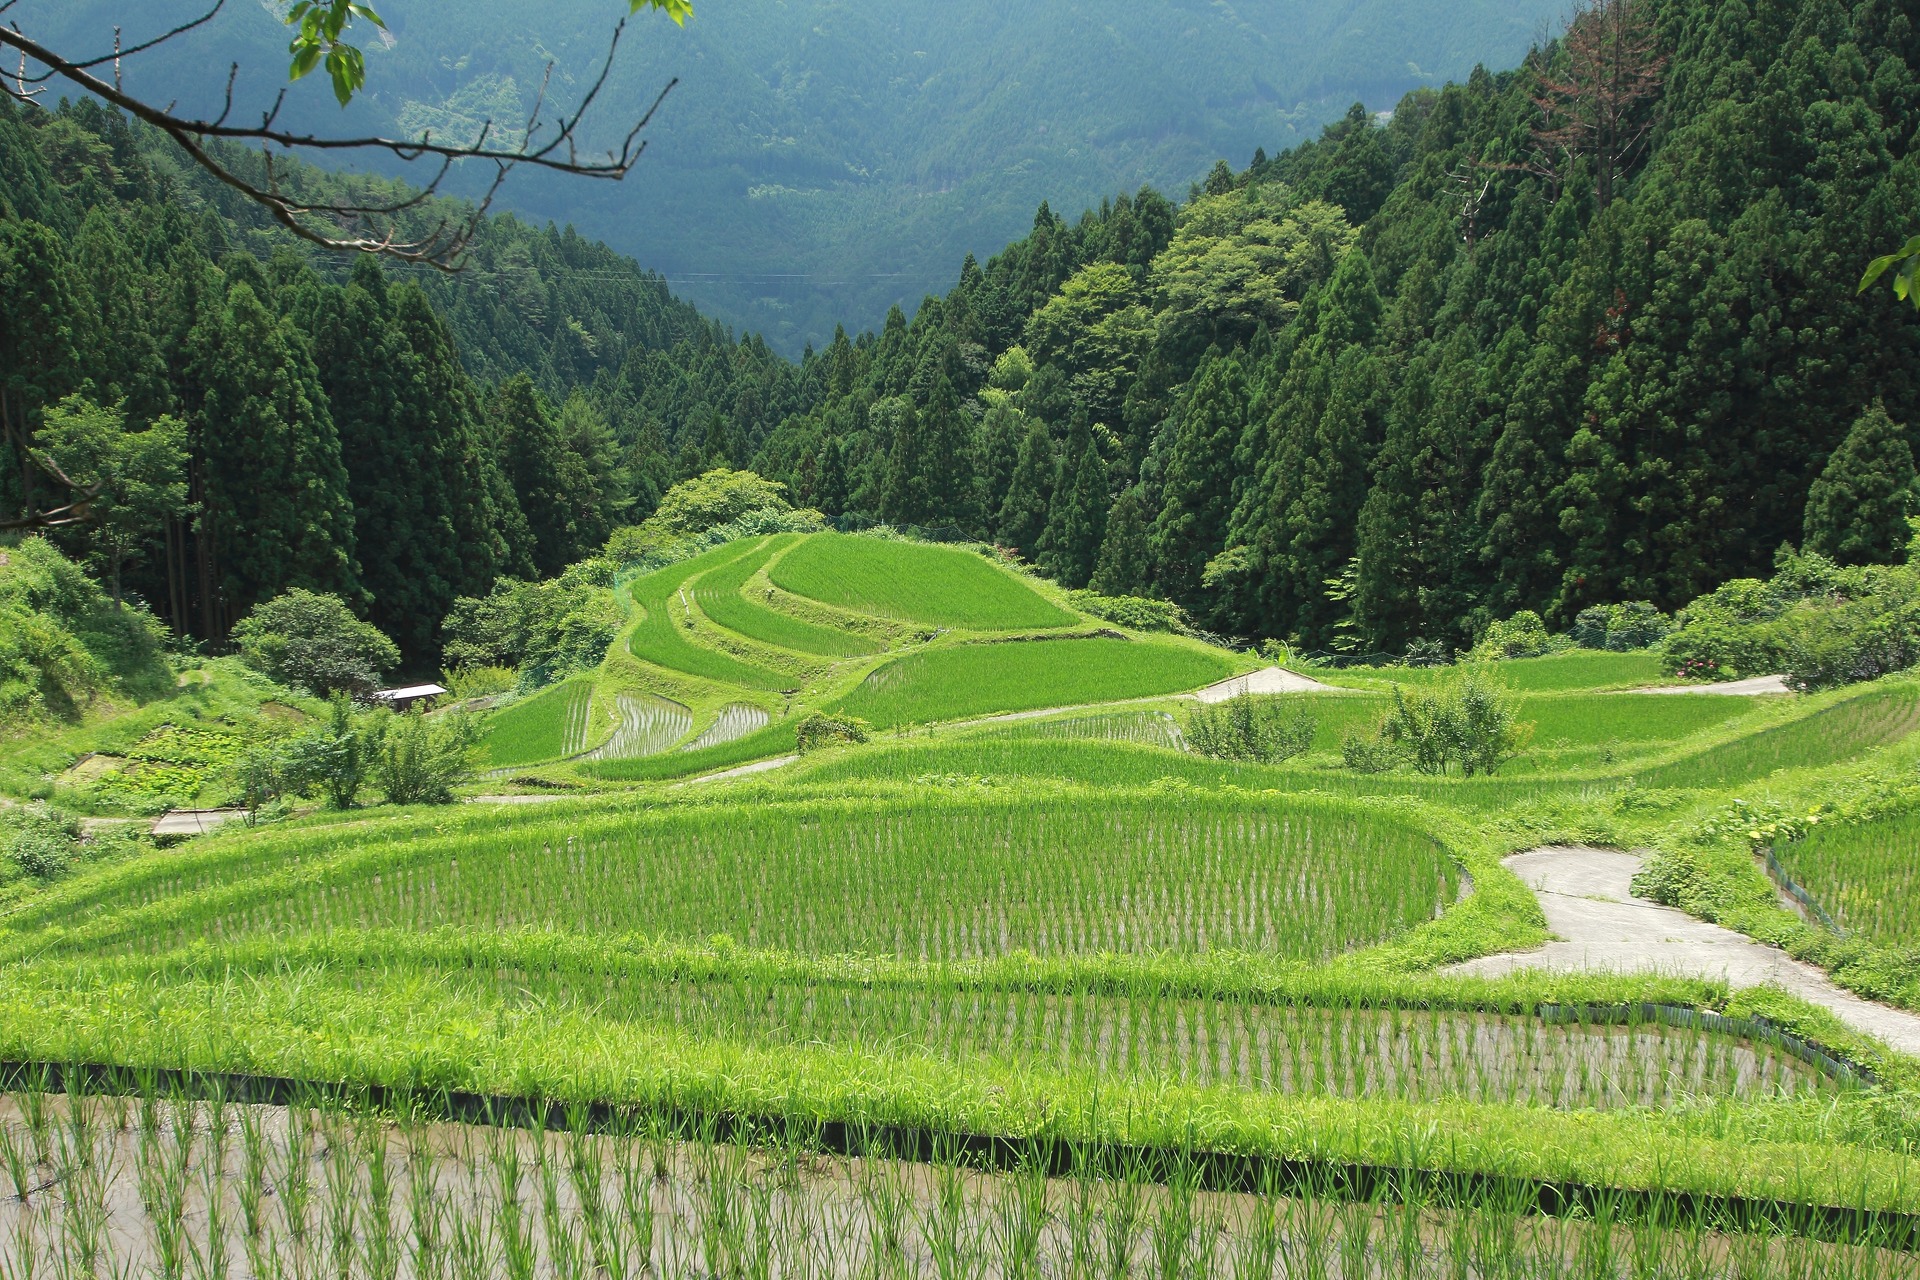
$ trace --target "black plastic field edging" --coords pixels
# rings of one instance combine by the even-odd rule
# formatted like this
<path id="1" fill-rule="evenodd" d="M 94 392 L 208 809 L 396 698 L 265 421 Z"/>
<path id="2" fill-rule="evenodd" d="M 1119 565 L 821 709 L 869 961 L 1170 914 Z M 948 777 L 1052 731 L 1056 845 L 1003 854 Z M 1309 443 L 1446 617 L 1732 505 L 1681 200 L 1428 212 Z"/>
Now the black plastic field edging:
<path id="1" fill-rule="evenodd" d="M 1846 1059 L 1821 1044 L 1787 1031 L 1760 1017 L 1735 1017 L 1685 1006 L 1651 1003 L 1598 1005 L 1538 1005 L 1533 1015 L 1550 1024 L 1620 1025 L 1653 1022 L 1672 1027 L 1724 1035 L 1767 1044 L 1835 1078 L 1870 1086 L 1879 1084 L 1878 1075 L 1867 1066 Z"/>
<path id="2" fill-rule="evenodd" d="M 1050 1176 L 1176 1182 L 1206 1191 L 1321 1197 L 1369 1203 L 1418 1203 L 1441 1207 L 1464 1205 L 1556 1218 L 1712 1230 L 1732 1234 L 1788 1234 L 1828 1243 L 1920 1253 L 1920 1213 L 1665 1189 L 1627 1188 L 1404 1164 L 1367 1164 L 1162 1146 L 938 1131 L 897 1125 L 702 1110 L 670 1103 L 660 1106 L 583 1103 L 458 1091 L 313 1081 L 239 1073 L 67 1063 L 0 1062 L 0 1091 L 78 1092 L 83 1096 L 152 1096 L 253 1105 L 336 1107 L 413 1115 L 441 1122 L 501 1128 L 622 1135 L 658 1131 L 663 1124 L 670 1138 L 925 1163 L 954 1161 L 986 1172 L 1041 1168 Z"/>
<path id="3" fill-rule="evenodd" d="M 1820 924 L 1829 932 L 1843 940 L 1848 936 L 1847 931 L 1831 916 L 1818 899 L 1798 883 L 1779 860 L 1775 848 L 1770 845 L 1758 846 L 1764 869 L 1779 890 L 1785 893 L 1806 910 L 1812 913 Z"/>

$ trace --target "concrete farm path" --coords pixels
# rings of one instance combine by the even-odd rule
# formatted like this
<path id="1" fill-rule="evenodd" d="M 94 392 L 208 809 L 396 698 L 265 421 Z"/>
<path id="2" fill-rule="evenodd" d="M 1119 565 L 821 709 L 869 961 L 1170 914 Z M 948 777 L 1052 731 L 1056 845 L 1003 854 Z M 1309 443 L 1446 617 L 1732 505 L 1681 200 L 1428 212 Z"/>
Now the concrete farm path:
<path id="1" fill-rule="evenodd" d="M 1652 687 L 1618 691 L 1640 694 L 1669 695 L 1761 696 L 1792 693 L 1785 676 L 1771 675 L 1721 683 Z"/>
<path id="2" fill-rule="evenodd" d="M 1556 941 L 1532 951 L 1486 957 L 1451 967 L 1448 972 L 1495 977 L 1521 970 L 1633 972 L 1644 971 L 1724 981 L 1737 988 L 1773 984 L 1832 1012 L 1851 1027 L 1908 1054 L 1920 1055 L 1920 1016 L 1868 1001 L 1837 986 L 1820 970 L 1735 932 L 1635 896 L 1630 882 L 1643 863 L 1637 855 L 1611 850 L 1560 847 L 1533 850 L 1504 860 L 1536 893 Z"/>

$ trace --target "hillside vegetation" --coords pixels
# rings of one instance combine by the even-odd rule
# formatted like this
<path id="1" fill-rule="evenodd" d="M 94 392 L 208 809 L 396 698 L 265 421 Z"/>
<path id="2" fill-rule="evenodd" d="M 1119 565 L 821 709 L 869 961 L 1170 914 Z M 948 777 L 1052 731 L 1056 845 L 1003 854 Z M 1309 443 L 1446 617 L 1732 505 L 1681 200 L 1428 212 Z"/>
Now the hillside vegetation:
<path id="1" fill-rule="evenodd" d="M 1147 182 L 1181 192 L 1218 158 L 1277 151 L 1311 135 L 1356 99 L 1385 110 L 1409 89 L 1517 60 L 1539 23 L 1562 15 L 1543 0 L 1337 4 L 1322 0 L 1244 0 L 1230 8 L 1110 7 L 1073 0 L 1024 11 L 908 0 L 878 10 L 814 1 L 735 0 L 698 9 L 683 29 L 654 19 L 630 33 L 585 142 L 604 148 L 641 115 L 668 79 L 679 79 L 650 132 L 646 161 L 626 184 L 512 182 L 502 203 L 537 224 L 552 220 L 642 259 L 732 328 L 762 332 L 789 358 L 830 341 L 837 324 L 856 331 L 944 286 L 969 251 L 983 256 L 1022 231 L 1041 200 L 1074 209 Z M 596 0 L 559 0 L 535 12 L 502 0 L 472 0 L 453 9 L 419 0 L 396 0 L 379 9 L 393 36 L 369 48 L 367 91 L 346 116 L 318 86 L 297 86 L 285 114 L 297 126 L 468 137 L 484 121 L 525 120 L 550 59 L 559 63 L 550 91 L 563 106 L 577 100 L 620 11 Z M 241 100 L 271 100 L 285 60 L 275 16 L 253 5 L 231 9 L 193 41 L 126 63 L 130 87 L 151 93 L 163 84 L 190 109 L 218 111 L 218 95 L 193 84 L 198 67 L 239 61 Z M 21 21 L 43 37 L 90 45 L 120 17 L 98 1 L 31 0 Z M 157 31 L 188 16 L 182 3 L 161 3 L 141 16 Z"/>
<path id="2" fill-rule="evenodd" d="M 492 276 L 416 285 L 362 261 L 344 284 L 171 161 L 156 140 L 87 105 L 0 108 L 0 414 L 8 439 L 0 503 L 80 515 L 0 553 L 0 1280 L 69 1275 L 712 1280 L 1374 1280 L 1913 1280 L 1920 1275 L 1920 542 L 1912 445 L 1920 335 L 1898 294 L 1857 278 L 1919 207 L 1920 32 L 1886 0 L 1594 0 L 1520 67 L 1409 95 L 1387 121 L 1356 109 L 1311 144 L 1215 171 L 1183 204 L 1144 190 L 1070 223 L 1044 207 L 1031 232 L 918 311 L 790 362 L 711 328 L 651 279 L 568 233 L 486 222 Z M 179 805 L 235 807 L 220 830 L 162 848 L 141 818 Z M 438 673 L 452 692 L 425 710 L 377 706 L 386 672 Z M 380 185 L 289 169 L 336 194 Z M 1143 17 L 1080 33 L 1083 56 Z M 939 79 L 889 90 L 954 101 Z"/>

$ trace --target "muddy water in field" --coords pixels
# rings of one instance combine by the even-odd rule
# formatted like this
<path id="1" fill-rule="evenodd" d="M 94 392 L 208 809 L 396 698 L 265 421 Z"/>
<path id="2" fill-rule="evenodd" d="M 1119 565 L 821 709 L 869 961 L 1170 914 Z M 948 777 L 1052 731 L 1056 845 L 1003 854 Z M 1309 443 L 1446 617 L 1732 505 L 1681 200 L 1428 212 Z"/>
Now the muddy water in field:
<path id="1" fill-rule="evenodd" d="M 1001 1175 L 898 1162 L 779 1154 L 640 1138 L 606 1138 L 445 1125 L 405 1126 L 339 1113 L 151 1101 L 20 1096 L 0 1098 L 0 1277 L 79 1276 L 289 1277 L 295 1280 L 480 1280 L 492 1277 L 728 1277 L 788 1280 L 926 1276 L 944 1280 L 1153 1276 L 1192 1280 L 1348 1280 L 1548 1276 L 1843 1277 L 1907 1280 L 1920 1275 L 1914 1257 L 1789 1241 L 1721 1238 L 1705 1232 L 1611 1229 L 1503 1214 L 1212 1194 L 1146 1184 Z"/>

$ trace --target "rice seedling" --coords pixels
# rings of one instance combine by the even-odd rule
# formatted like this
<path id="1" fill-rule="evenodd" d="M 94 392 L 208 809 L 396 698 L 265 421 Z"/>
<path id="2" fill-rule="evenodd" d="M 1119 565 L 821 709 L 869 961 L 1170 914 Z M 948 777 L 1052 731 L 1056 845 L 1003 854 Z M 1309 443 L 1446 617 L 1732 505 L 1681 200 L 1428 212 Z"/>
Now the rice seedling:
<path id="1" fill-rule="evenodd" d="M 771 715 L 763 708 L 750 704 L 740 703 L 724 707 L 710 726 L 683 749 L 688 752 L 698 752 L 741 740 L 766 728 L 771 722 Z"/>
<path id="2" fill-rule="evenodd" d="M 745 595 L 746 583 L 776 555 L 800 540 L 798 535 L 781 535 L 770 540 L 761 550 L 701 576 L 693 596 L 701 611 L 717 625 L 752 640 L 786 650 L 819 657 L 838 658 L 855 657 L 878 652 L 881 646 L 867 637 L 793 617 Z"/>
<path id="3" fill-rule="evenodd" d="M 694 718 L 690 709 L 669 699 L 647 694 L 619 694 L 614 699 L 615 730 L 605 744 L 585 754 L 584 759 L 595 761 L 638 759 L 658 755 L 667 751 L 691 730 Z"/>
<path id="4" fill-rule="evenodd" d="M 1874 748 L 1903 739 L 1920 725 L 1920 686 L 1902 685 L 1865 691 L 1802 718 L 1722 744 L 1665 765 L 1636 772 L 1633 779 L 1641 787 L 1721 787 L 1759 779 L 1780 769 L 1821 767 L 1856 757 Z"/>
<path id="5" fill-rule="evenodd" d="M 1001 955 L 1020 948 L 1039 954 L 1194 952 L 1239 949 L 1321 959 L 1429 919 L 1456 895 L 1458 868 L 1432 839 L 1397 821 L 1303 799 L 1277 807 L 1250 799 L 1225 800 L 1202 811 L 1169 799 L 1134 798 L 1090 809 L 988 800 L 874 811 L 848 806 L 685 809 L 525 827 L 481 842 L 427 842 L 414 856 L 395 849 L 374 866 L 352 862 L 253 899 L 230 891 L 160 904 L 167 916 L 148 914 L 133 945 L 165 950 L 194 937 L 355 929 L 544 926 L 593 933 L 637 932 L 699 940 L 722 934 L 745 946 L 813 955 L 865 952 L 943 961 Z"/>
<path id="6" fill-rule="evenodd" d="M 1233 674 L 1232 660 L 1223 653 L 1184 643 L 1093 638 L 950 646 L 908 656 L 882 667 L 834 707 L 880 727 L 961 719 L 969 716 L 1157 696 L 1198 688 Z"/>
<path id="7" fill-rule="evenodd" d="M 1066 1176 L 1047 1176 L 1032 1147 L 1014 1170 L 994 1175 L 966 1167 L 952 1148 L 930 1166 L 899 1162 L 881 1151 L 795 1163 L 781 1152 L 751 1152 L 683 1127 L 665 1148 L 654 1133 L 588 1134 L 574 1115 L 561 1135 L 444 1126 L 403 1133 L 410 1174 L 391 1180 L 394 1267 L 363 1229 L 351 1243 L 332 1242 L 310 1269 L 271 1217 L 247 1268 L 251 1276 L 457 1277 L 722 1276 L 745 1280 L 895 1276 L 949 1280 L 1042 1276 L 1218 1278 L 1421 1279 L 1563 1275 L 1606 1280 L 1678 1275 L 1720 1280 L 1820 1277 L 1914 1280 L 1920 1260 L 1866 1238 L 1827 1242 L 1774 1233 L 1728 1236 L 1696 1199 L 1676 1199 L 1629 1218 L 1626 1199 L 1602 1195 L 1571 1215 L 1545 1219 L 1517 1187 L 1458 1187 L 1438 1196 L 1393 1171 L 1358 1190 L 1331 1170 L 1282 1192 L 1272 1182 L 1224 1194 L 1202 1189 L 1199 1155 L 1172 1153 L 1161 1185 L 1141 1161 L 1080 1160 Z M 129 1220 L 150 1218 L 141 1201 L 113 1188 L 149 1174 L 115 1163 L 111 1149 L 140 1144 L 141 1136 L 82 1125 L 101 1151 L 69 1162 L 98 1171 L 87 1196 L 34 1206 L 0 1203 L 8 1276 L 220 1275 L 222 1180 L 235 1175 L 208 1136 L 191 1196 L 165 1210 L 192 1263 L 182 1272 Z M 316 1123 L 330 1135 L 327 1165 L 375 1164 L 396 1134 L 387 1124 L 327 1106 Z M 597 1255 L 588 1200 L 631 1185 L 632 1205 L 615 1213 L 626 1253 Z M 270 1162 L 291 1127 L 270 1108 L 259 1126 Z M 171 1119 L 156 1154 L 177 1161 L 177 1126 L 198 1127 L 189 1114 Z M 399 1200 L 446 1201 L 443 1220 Z M 446 1270 L 425 1262 L 445 1238 Z M 356 1169 L 362 1194 L 379 1194 L 363 1167 Z"/>
<path id="8" fill-rule="evenodd" d="M 815 534 L 782 556 L 768 568 L 768 577 L 783 590 L 852 611 L 933 626 L 988 630 L 1037 629 L 1072 626 L 1077 618 L 1047 600 L 1026 583 L 974 551 L 933 545 L 835 534 Z"/>
<path id="9" fill-rule="evenodd" d="M 480 749 L 488 768 L 507 768 L 566 758 L 585 751 L 593 687 L 591 679 L 580 677 L 560 683 L 490 715 Z"/>
<path id="10" fill-rule="evenodd" d="M 1886 946 L 1911 949 L 1920 938 L 1920 814 L 1903 814 L 1886 819 L 1858 824 L 1831 823 L 1814 827 L 1804 839 L 1776 846 L 1775 854 L 1790 875 L 1846 930 Z"/>

